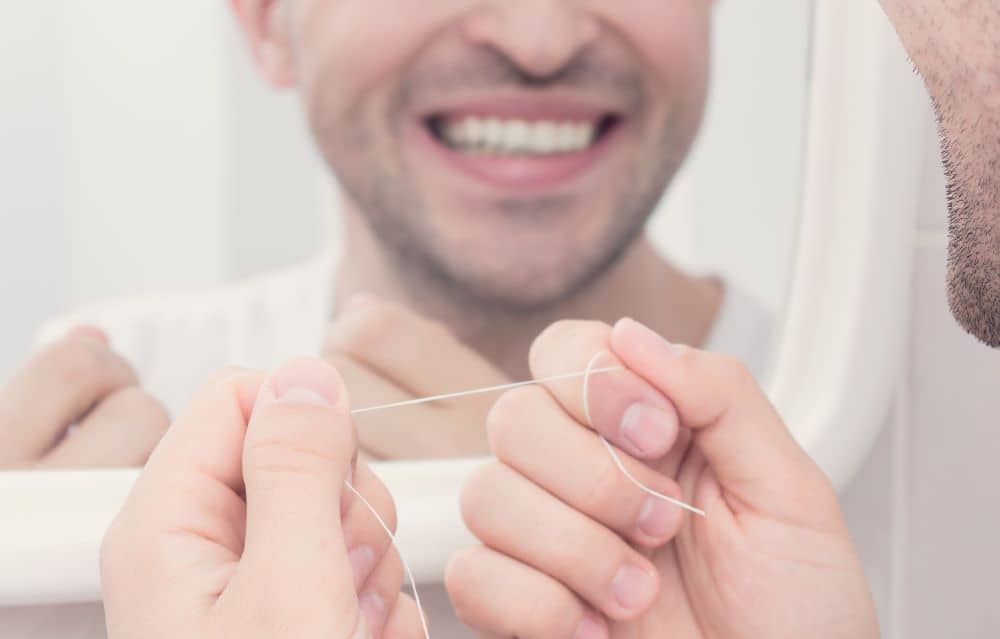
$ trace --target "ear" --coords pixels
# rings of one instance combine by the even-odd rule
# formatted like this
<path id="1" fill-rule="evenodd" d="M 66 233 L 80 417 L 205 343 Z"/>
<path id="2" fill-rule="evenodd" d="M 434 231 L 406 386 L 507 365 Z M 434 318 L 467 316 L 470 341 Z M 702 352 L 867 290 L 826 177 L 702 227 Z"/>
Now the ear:
<path id="1" fill-rule="evenodd" d="M 294 60 L 285 16 L 287 0 L 230 0 L 231 8 L 243 34 L 246 39 L 256 67 L 263 78 L 276 87 L 285 88 L 295 85 Z"/>

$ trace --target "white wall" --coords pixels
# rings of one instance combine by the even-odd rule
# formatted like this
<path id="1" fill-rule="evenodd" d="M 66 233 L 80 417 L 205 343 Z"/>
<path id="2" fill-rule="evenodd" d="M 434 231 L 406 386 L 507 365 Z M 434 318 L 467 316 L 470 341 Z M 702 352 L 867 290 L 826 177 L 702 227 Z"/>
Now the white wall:
<path id="1" fill-rule="evenodd" d="M 6 311 L 0 341 L 0 380 L 28 354 L 36 326 L 45 319 L 80 304 L 145 291 L 210 286 L 297 260 L 318 251 L 334 231 L 329 181 L 307 138 L 294 96 L 273 93 L 256 78 L 223 3 L 188 0 L 159 3 L 114 0 L 63 2 L 9 3 L 0 15 L 0 182 L 0 291 Z M 809 4 L 794 0 L 720 2 L 716 33 L 714 103 L 685 179 L 675 188 L 669 214 L 657 216 L 653 233 L 673 257 L 694 269 L 719 269 L 773 308 L 781 305 L 799 201 L 800 163 L 807 65 Z"/>
<path id="2" fill-rule="evenodd" d="M 1000 609 L 996 602 L 996 581 L 1000 571 L 1000 511 L 996 510 L 997 494 L 996 468 L 1000 453 L 1000 351 L 990 350 L 963 332 L 949 315 L 945 295 L 946 201 L 936 131 L 929 127 L 925 136 L 925 181 L 914 258 L 909 357 L 892 416 L 870 458 L 844 496 L 844 505 L 878 604 L 886 639 L 968 639 L 1000 636 Z"/>
<path id="3" fill-rule="evenodd" d="M 9 364 L 27 353 L 29 336 L 40 317 L 55 312 L 69 293 L 68 233 L 65 226 L 66 178 L 68 167 L 63 151 L 67 135 L 62 35 L 64 12 L 59 2 L 23 3 L 8 3 L 0 13 L 0 116 L 0 310 L 4 329 L 0 334 L 0 380 L 4 377 Z"/>
<path id="4" fill-rule="evenodd" d="M 293 261 L 318 251 L 324 239 L 329 198 L 318 176 L 321 170 L 302 128 L 293 96 L 268 92 L 253 75 L 224 3 L 186 0 L 164 3 L 105 0 L 98 2 L 11 3 L 0 12 L 0 216 L 0 291 L 5 309 L 0 345 L 0 380 L 29 353 L 35 330 L 42 321 L 82 303 L 147 291 L 210 286 Z"/>

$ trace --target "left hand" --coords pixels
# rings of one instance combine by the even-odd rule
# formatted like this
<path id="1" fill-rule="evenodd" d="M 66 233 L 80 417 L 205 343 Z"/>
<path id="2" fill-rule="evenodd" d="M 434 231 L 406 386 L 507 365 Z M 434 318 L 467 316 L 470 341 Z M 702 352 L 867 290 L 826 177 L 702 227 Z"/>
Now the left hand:
<path id="1" fill-rule="evenodd" d="M 404 567 L 388 536 L 364 503 L 344 486 L 347 477 L 392 529 L 395 525 L 395 510 L 389 492 L 364 464 L 355 464 L 355 445 L 347 395 L 338 374 L 321 361 L 301 360 L 283 366 L 270 377 L 255 372 L 227 371 L 206 383 L 184 415 L 173 424 L 153 454 L 107 534 L 102 547 L 102 581 L 109 636 L 113 639 L 159 639 L 193 637 L 201 639 L 268 639 L 281 636 L 324 639 L 417 638 L 423 635 L 415 602 L 400 593 Z"/>
<path id="2" fill-rule="evenodd" d="M 321 356 L 340 371 L 351 394 L 353 405 L 358 408 L 459 391 L 503 384 L 509 381 L 500 371 L 453 335 L 444 325 L 421 316 L 408 308 L 368 295 L 359 295 L 352 298 L 328 330 Z M 374 459 L 465 457 L 489 453 L 483 423 L 496 396 L 478 395 L 356 416 L 360 450 Z"/>

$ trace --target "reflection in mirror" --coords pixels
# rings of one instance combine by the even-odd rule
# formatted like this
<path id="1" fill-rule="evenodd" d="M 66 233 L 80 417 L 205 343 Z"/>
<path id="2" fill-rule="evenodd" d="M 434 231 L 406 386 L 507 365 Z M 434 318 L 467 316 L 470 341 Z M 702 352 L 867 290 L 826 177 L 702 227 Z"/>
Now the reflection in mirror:
<path id="1" fill-rule="evenodd" d="M 271 368 L 290 357 L 320 355 L 339 367 L 356 408 L 532 378 L 528 355 L 533 339 L 555 320 L 638 318 L 672 341 L 733 353 L 763 379 L 790 265 L 799 200 L 810 25 L 810 3 L 664 3 L 655 9 L 608 8 L 584 28 L 551 35 L 546 49 L 531 48 L 493 25 L 425 1 L 380 14 L 325 16 L 329 34 L 292 23 L 295 52 L 273 50 L 271 35 L 213 5 L 101 3 L 16 9 L 37 37 L 5 41 L 5 63 L 18 72 L 3 90 L 0 165 L 12 179 L 0 194 L 3 291 L 13 307 L 0 346 L 0 468 L 102 467 L 139 465 L 206 376 L 226 365 Z M 465 457 L 489 453 L 484 420 L 496 396 L 489 394 L 358 416 L 360 444 L 370 459 Z"/>

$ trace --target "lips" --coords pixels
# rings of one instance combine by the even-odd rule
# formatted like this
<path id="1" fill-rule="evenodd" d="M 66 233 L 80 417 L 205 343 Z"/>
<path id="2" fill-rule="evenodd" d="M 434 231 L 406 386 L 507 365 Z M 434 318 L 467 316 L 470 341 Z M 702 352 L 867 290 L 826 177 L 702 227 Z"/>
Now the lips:
<path id="1" fill-rule="evenodd" d="M 623 116 L 614 110 L 571 101 L 504 99 L 437 108 L 420 118 L 419 142 L 422 150 L 429 153 L 433 161 L 441 161 L 451 170 L 468 179 L 506 190 L 535 191 L 565 186 L 588 173 L 609 150 L 624 122 Z"/>

